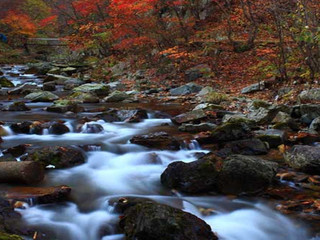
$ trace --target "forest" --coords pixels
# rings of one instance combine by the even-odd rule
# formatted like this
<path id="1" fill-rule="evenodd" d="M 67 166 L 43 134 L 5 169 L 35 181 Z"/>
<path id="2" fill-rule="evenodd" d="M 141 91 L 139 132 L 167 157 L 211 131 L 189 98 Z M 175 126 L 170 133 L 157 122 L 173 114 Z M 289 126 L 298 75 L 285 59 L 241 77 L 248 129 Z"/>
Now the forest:
<path id="1" fill-rule="evenodd" d="M 320 240 L 320 0 L 0 0 L 0 240 L 243 240 Z"/>

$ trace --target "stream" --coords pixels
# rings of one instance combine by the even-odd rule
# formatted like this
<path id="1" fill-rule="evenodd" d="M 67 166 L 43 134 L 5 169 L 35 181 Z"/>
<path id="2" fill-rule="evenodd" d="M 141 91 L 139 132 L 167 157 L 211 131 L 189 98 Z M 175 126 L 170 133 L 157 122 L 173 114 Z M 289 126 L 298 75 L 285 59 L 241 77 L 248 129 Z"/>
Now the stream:
<path id="1" fill-rule="evenodd" d="M 149 119 L 139 123 L 129 123 L 119 122 L 109 123 L 102 120 L 86 123 L 99 124 L 104 128 L 103 132 L 91 134 L 86 132 L 86 124 L 79 130 L 78 121 L 81 117 L 88 116 L 89 113 L 80 113 L 76 116 L 67 116 L 63 114 L 49 113 L 41 110 L 49 104 L 26 104 L 33 109 L 29 112 L 6 112 L 0 116 L 0 121 L 6 122 L 4 126 L 9 132 L 8 136 L 3 137 L 2 149 L 11 147 L 21 144 L 32 144 L 40 146 L 53 146 L 86 145 L 86 163 L 69 169 L 48 171 L 43 186 L 69 185 L 72 189 L 71 197 L 73 202 L 45 205 L 35 205 L 31 198 L 27 209 L 17 209 L 22 215 L 27 224 L 41 231 L 47 231 L 53 234 L 58 240 L 115 240 L 126 239 L 117 230 L 119 215 L 114 213 L 114 199 L 122 197 L 133 197 L 146 198 L 181 209 L 197 216 L 208 223 L 221 240 L 305 240 L 310 239 L 307 227 L 303 223 L 290 219 L 274 210 L 274 203 L 270 203 L 254 198 L 231 198 L 227 196 L 188 196 L 177 192 L 169 191 L 160 185 L 160 175 L 170 163 L 177 160 L 187 162 L 196 161 L 198 152 L 208 153 L 194 141 L 181 147 L 180 151 L 158 151 L 132 144 L 128 141 L 135 135 L 146 133 L 164 125 L 172 126 L 170 119 L 158 119 L 153 116 L 154 108 L 149 106 Z M 63 135 L 36 135 L 14 134 L 8 130 L 8 123 L 39 119 L 44 120 L 60 119 L 65 121 L 71 132 Z M 9 76 L 8 72 L 21 73 L 25 66 L 16 66 L 9 70 L 3 70 L 6 76 L 17 85 L 26 82 L 30 82 L 41 85 L 41 79 L 32 75 Z M 6 105 L 13 101 L 6 100 L 4 95 L 2 103 Z"/>

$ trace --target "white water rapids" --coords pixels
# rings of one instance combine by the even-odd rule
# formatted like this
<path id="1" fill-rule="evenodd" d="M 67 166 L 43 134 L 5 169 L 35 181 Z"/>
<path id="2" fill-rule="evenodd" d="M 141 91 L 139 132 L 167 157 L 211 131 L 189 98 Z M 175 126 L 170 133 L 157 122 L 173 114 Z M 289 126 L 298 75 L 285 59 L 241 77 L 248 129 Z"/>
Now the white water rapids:
<path id="1" fill-rule="evenodd" d="M 123 235 L 117 234 L 116 227 L 119 220 L 119 215 L 113 213 L 109 200 L 125 196 L 130 196 L 150 198 L 159 202 L 183 209 L 196 215 L 206 221 L 217 234 L 221 240 L 307 240 L 308 236 L 304 227 L 294 222 L 262 203 L 231 200 L 226 197 L 190 197 L 178 194 L 170 196 L 169 192 L 160 185 L 160 175 L 169 163 L 179 160 L 190 162 L 196 159 L 195 153 L 202 151 L 198 149 L 183 149 L 179 151 L 152 151 L 143 147 L 135 145 L 129 143 L 129 139 L 134 135 L 144 132 L 153 127 L 170 123 L 169 119 L 148 119 L 141 123 L 132 124 L 124 123 L 106 123 L 102 121 L 96 122 L 104 127 L 104 132 L 96 134 L 78 133 L 70 133 L 59 136 L 49 135 L 11 135 L 3 138 L 3 147 L 8 147 L 23 143 L 42 145 L 100 145 L 87 153 L 87 162 L 79 166 L 63 170 L 53 170 L 47 175 L 46 185 L 68 185 L 72 187 L 72 197 L 75 203 L 31 207 L 24 210 L 19 210 L 25 220 L 32 226 L 55 233 L 58 240 L 111 240 L 124 239 Z M 200 208 L 213 210 L 214 214 L 207 216 L 202 215 Z"/>

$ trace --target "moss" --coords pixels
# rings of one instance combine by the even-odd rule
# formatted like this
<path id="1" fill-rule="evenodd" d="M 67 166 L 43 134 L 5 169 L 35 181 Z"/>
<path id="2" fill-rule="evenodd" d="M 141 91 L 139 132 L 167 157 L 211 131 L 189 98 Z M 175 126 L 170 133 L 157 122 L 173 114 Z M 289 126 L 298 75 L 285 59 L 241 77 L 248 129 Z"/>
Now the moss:
<path id="1" fill-rule="evenodd" d="M 205 101 L 209 103 L 215 104 L 219 104 L 224 101 L 228 101 L 229 99 L 227 95 L 222 93 L 215 92 L 211 92 L 205 97 Z"/>
<path id="2" fill-rule="evenodd" d="M 5 233 L 0 232 L 0 240 L 23 240 L 23 238 L 17 235 L 13 235 Z"/>
<path id="3" fill-rule="evenodd" d="M 253 107 L 257 109 L 261 108 L 260 107 L 264 108 L 268 108 L 270 105 L 270 104 L 264 101 L 260 100 L 254 100 L 252 103 Z"/>

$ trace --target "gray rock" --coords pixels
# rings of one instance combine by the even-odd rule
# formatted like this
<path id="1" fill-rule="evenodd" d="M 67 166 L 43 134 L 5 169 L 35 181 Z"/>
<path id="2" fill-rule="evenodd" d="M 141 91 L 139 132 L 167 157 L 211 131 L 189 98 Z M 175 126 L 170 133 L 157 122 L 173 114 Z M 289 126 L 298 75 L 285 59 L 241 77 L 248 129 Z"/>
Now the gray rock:
<path id="1" fill-rule="evenodd" d="M 289 165 L 290 166 L 295 169 L 306 173 L 320 175 L 320 147 L 316 146 L 299 145 L 295 145 L 288 151 L 284 153 L 285 160 Z"/>
<path id="2" fill-rule="evenodd" d="M 25 95 L 25 99 L 29 100 L 33 102 L 51 102 L 60 98 L 56 95 L 50 92 L 46 91 L 37 91 L 39 92 L 35 92 L 28 94 L 26 97 Z"/>
<path id="3" fill-rule="evenodd" d="M 320 88 L 312 88 L 314 89 L 305 90 L 300 93 L 298 97 L 299 101 L 301 102 L 305 102 L 320 101 Z"/>
<path id="4" fill-rule="evenodd" d="M 247 116 L 247 118 L 257 123 L 258 124 L 267 124 L 271 122 L 280 110 L 278 107 L 272 106 L 273 107 L 265 108 L 261 107 L 258 109 L 249 113 Z"/>
<path id="5" fill-rule="evenodd" d="M 30 109 L 30 108 L 26 106 L 24 102 L 15 102 L 11 104 L 10 104 L 8 108 L 9 111 L 29 111 Z"/>
<path id="6" fill-rule="evenodd" d="M 78 102 L 69 100 L 58 100 L 54 102 L 54 104 L 48 107 L 47 106 L 47 111 L 50 112 L 65 113 L 70 111 L 71 112 L 77 113 L 83 111 L 84 109 L 84 108 L 78 105 Z"/>
<path id="7" fill-rule="evenodd" d="M 129 110 L 124 110 L 112 109 L 110 110 L 109 110 L 97 115 L 96 117 L 100 118 L 107 122 L 140 122 L 148 118 L 148 115 L 146 110 L 141 109 Z"/>
<path id="8" fill-rule="evenodd" d="M 319 132 L 320 130 L 320 117 L 318 117 L 314 119 L 311 123 L 309 127 L 309 129 L 313 132 Z"/>
<path id="9" fill-rule="evenodd" d="M 80 92 L 96 94 L 98 96 L 107 96 L 109 93 L 109 86 L 105 84 L 93 83 L 87 83 L 89 84 L 84 84 L 80 86 L 73 89 L 73 92 Z"/>
<path id="10" fill-rule="evenodd" d="M 265 89 L 265 83 L 266 82 L 262 81 L 261 82 L 254 84 L 251 85 L 246 87 L 241 90 L 241 93 L 244 94 L 250 93 L 263 90 Z"/>
<path id="11" fill-rule="evenodd" d="M 250 128 L 245 122 L 239 121 L 237 122 L 231 122 L 225 123 L 219 126 L 212 131 L 210 136 L 210 140 L 213 142 L 219 143 L 224 142 L 238 140 L 248 138 L 250 135 Z"/>
<path id="12" fill-rule="evenodd" d="M 309 119 L 305 121 L 307 122 L 306 123 L 310 124 L 314 118 L 320 117 L 320 105 L 318 104 L 303 104 L 301 105 L 300 106 L 300 111 L 301 117 L 302 115 L 305 119 Z"/>
<path id="13" fill-rule="evenodd" d="M 34 93 L 32 92 L 40 91 L 40 89 L 37 85 L 25 83 L 25 84 L 18 86 L 8 91 L 8 94 L 12 95 L 25 94 Z"/>
<path id="14" fill-rule="evenodd" d="M 204 119 L 207 118 L 205 111 L 200 109 L 201 110 L 197 110 L 181 114 L 172 118 L 171 121 L 175 124 L 181 125 L 181 124 L 185 123 L 196 122 Z"/>
<path id="15" fill-rule="evenodd" d="M 202 86 L 199 85 L 191 82 L 185 85 L 170 90 L 170 94 L 174 96 L 185 95 L 193 93 L 197 93 L 197 92 L 201 91 L 202 87 Z"/>
<path id="16" fill-rule="evenodd" d="M 193 111 L 198 110 L 212 111 L 213 110 L 223 110 L 224 108 L 223 106 L 215 104 L 205 103 L 201 103 L 203 104 L 198 104 L 193 110 Z"/>
<path id="17" fill-rule="evenodd" d="M 97 95 L 93 93 L 94 94 L 88 93 L 80 92 L 76 92 L 72 94 L 69 98 L 71 100 L 72 100 L 84 103 L 99 103 L 99 97 L 95 96 Z"/>
<path id="18" fill-rule="evenodd" d="M 130 98 L 130 96 L 124 92 L 119 91 L 115 91 L 110 94 L 110 95 L 105 98 L 104 99 L 105 102 L 120 102 L 129 98 Z"/>
<path id="19" fill-rule="evenodd" d="M 271 148 L 275 148 L 282 144 L 284 144 L 287 140 L 287 135 L 285 131 L 276 129 L 266 129 L 268 130 L 263 130 L 255 131 L 255 136 L 259 139 L 264 142 L 267 142 Z"/>
<path id="20" fill-rule="evenodd" d="M 216 92 L 216 90 L 215 90 L 211 87 L 209 86 L 207 86 L 201 89 L 201 90 L 197 95 L 198 97 L 202 97 L 206 95 L 211 93 L 212 92 Z"/>
<path id="21" fill-rule="evenodd" d="M 180 148 L 180 144 L 179 140 L 172 136 L 164 132 L 156 132 L 158 133 L 154 133 L 145 135 L 134 136 L 130 141 L 131 143 L 144 146 L 149 148 L 163 150 L 179 150 Z"/>
<path id="22" fill-rule="evenodd" d="M 202 123 L 198 124 L 183 124 L 179 127 L 179 131 L 186 132 L 194 133 L 201 132 L 210 131 L 214 130 L 217 126 L 216 124 L 210 123 Z"/>
<path id="23" fill-rule="evenodd" d="M 218 188 L 222 193 L 227 194 L 250 194 L 257 193 L 265 189 L 270 186 L 274 179 L 277 172 L 277 164 L 272 162 L 266 161 L 258 157 L 252 156 L 236 155 L 232 155 L 223 161 L 222 167 L 221 167 L 218 179 Z"/>
<path id="24" fill-rule="evenodd" d="M 188 82 L 196 80 L 199 78 L 204 77 L 209 77 L 212 73 L 212 69 L 208 66 L 210 65 L 205 64 L 201 64 L 191 68 L 185 71 L 185 80 Z"/>

